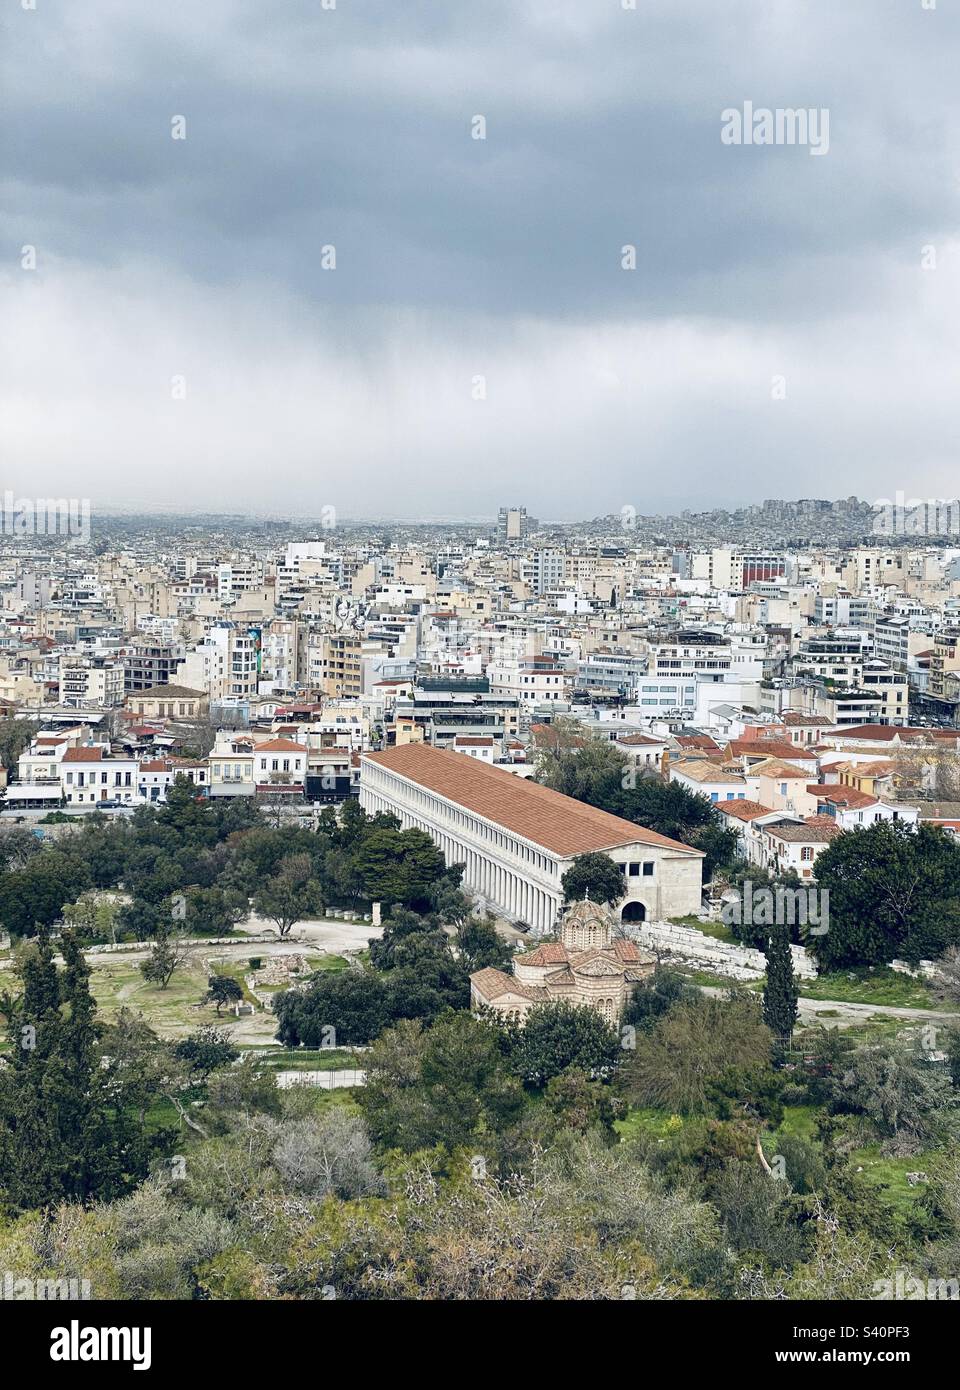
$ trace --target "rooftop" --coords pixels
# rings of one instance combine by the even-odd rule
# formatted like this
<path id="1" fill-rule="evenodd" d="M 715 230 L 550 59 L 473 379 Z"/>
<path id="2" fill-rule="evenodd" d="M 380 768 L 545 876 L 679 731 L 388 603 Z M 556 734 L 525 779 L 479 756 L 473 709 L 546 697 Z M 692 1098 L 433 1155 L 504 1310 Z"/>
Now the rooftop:
<path id="1" fill-rule="evenodd" d="M 364 755 L 362 764 L 374 763 L 458 804 L 489 821 L 563 858 L 633 844 L 656 846 L 700 858 L 701 852 L 616 816 L 475 759 L 423 744 L 410 744 Z"/>

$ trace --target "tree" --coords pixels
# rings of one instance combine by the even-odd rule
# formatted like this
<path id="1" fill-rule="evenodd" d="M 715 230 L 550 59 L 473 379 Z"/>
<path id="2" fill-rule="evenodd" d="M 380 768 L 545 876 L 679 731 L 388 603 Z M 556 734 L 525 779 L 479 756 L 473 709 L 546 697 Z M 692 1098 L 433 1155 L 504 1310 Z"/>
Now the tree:
<path id="1" fill-rule="evenodd" d="M 766 951 L 767 964 L 762 1011 L 764 1021 L 781 1047 L 788 1047 L 799 1014 L 798 1003 L 799 993 L 794 973 L 788 928 L 782 925 L 772 927 Z"/>
<path id="2" fill-rule="evenodd" d="M 265 883 L 254 896 L 254 909 L 257 914 L 275 922 L 280 936 L 285 937 L 297 922 L 316 915 L 324 908 L 320 882 L 313 875 L 313 863 L 309 855 L 297 853 L 284 858 L 276 875 Z"/>
<path id="3" fill-rule="evenodd" d="M 594 1007 L 573 1005 L 564 1000 L 535 1005 L 527 1014 L 523 1027 L 512 1036 L 511 1064 L 516 1073 L 529 1085 L 540 1088 L 572 1067 L 593 1077 L 606 1077 L 614 1071 L 622 1055 L 619 1036 L 615 1028 Z"/>
<path id="4" fill-rule="evenodd" d="M 288 1047 L 304 1046 L 310 1048 L 365 1044 L 377 1037 L 389 1020 L 387 990 L 383 977 L 372 971 L 349 970 L 335 973 L 319 971 L 304 989 L 280 991 L 274 998 L 273 1007 L 278 1019 L 277 1039 Z"/>
<path id="5" fill-rule="evenodd" d="M 19 827 L 11 827 L 0 830 L 0 872 L 5 873 L 22 869 L 28 860 L 41 851 L 43 843 L 32 830 Z"/>
<path id="6" fill-rule="evenodd" d="M 960 947 L 954 946 L 948 948 L 941 959 L 936 963 L 937 969 L 929 981 L 931 989 L 942 999 L 955 1006 L 960 1006 Z"/>
<path id="7" fill-rule="evenodd" d="M 356 868 L 362 880 L 364 894 L 368 899 L 400 904 L 408 907 L 428 904 L 431 886 L 444 876 L 446 868 L 444 857 L 427 833 L 418 829 L 398 830 L 388 827 L 377 827 L 367 831 L 354 853 Z"/>
<path id="8" fill-rule="evenodd" d="M 641 779 L 623 788 L 616 807 L 608 808 L 644 827 L 674 840 L 691 843 L 697 832 L 717 823 L 718 813 L 708 798 L 701 794 L 692 792 L 679 782 L 665 782 L 655 779 Z"/>
<path id="9" fill-rule="evenodd" d="M 228 1035 L 214 1027 L 203 1027 L 174 1045 L 174 1054 L 187 1064 L 192 1075 L 206 1081 L 213 1071 L 230 1065 L 239 1057 L 239 1053 L 230 1041 Z M 213 980 L 229 978 L 214 976 Z"/>
<path id="10" fill-rule="evenodd" d="M 63 920 L 76 929 L 78 934 L 88 941 L 105 941 L 116 942 L 116 930 L 121 904 L 116 895 L 107 895 L 91 891 L 81 896 L 75 903 L 65 905 L 62 911 Z"/>
<path id="11" fill-rule="evenodd" d="M 607 855 L 599 852 L 590 852 L 576 857 L 561 879 L 565 902 L 579 901 L 589 897 L 593 902 L 612 904 L 619 902 L 625 895 L 625 882 L 621 868 Z"/>
<path id="12" fill-rule="evenodd" d="M 344 1201 L 386 1194 L 387 1186 L 375 1164 L 370 1140 L 361 1117 L 338 1106 L 318 1115 L 311 1115 L 284 1126 L 271 1153 L 272 1162 L 280 1175 L 286 1192 L 316 1198 L 333 1195 Z"/>
<path id="13" fill-rule="evenodd" d="M 494 968 L 509 972 L 513 958 L 513 950 L 509 942 L 503 938 L 497 930 L 494 919 L 489 916 L 483 919 L 470 916 L 459 925 L 455 938 L 457 950 L 466 971 L 471 974 L 484 968 Z"/>
<path id="14" fill-rule="evenodd" d="M 145 1176 L 154 1142 L 141 1123 L 143 1084 L 139 1069 L 99 1050 L 95 1003 L 89 989 L 89 968 L 71 929 L 62 931 L 63 971 L 55 969 L 48 932 L 41 927 L 37 948 L 24 960 L 23 992 L 9 1012 L 10 1064 L 0 1068 L 0 1195 L 12 1208 L 41 1208 L 64 1199 L 79 1202 L 110 1199 L 128 1190 Z"/>
<path id="15" fill-rule="evenodd" d="M 947 1068 L 929 1061 L 920 1048 L 893 1039 L 856 1047 L 847 1057 L 843 1070 L 831 1073 L 824 1086 L 828 1102 L 835 1111 L 863 1114 L 870 1120 L 890 1151 L 903 1154 L 913 1153 L 927 1144 L 953 1142 L 960 1131 L 960 1099 Z"/>
<path id="16" fill-rule="evenodd" d="M 158 929 L 157 934 L 149 955 L 140 965 L 140 971 L 147 982 L 159 985 L 160 989 L 165 990 L 174 972 L 187 958 L 189 953 L 187 944 L 182 931 L 165 922 Z"/>
<path id="17" fill-rule="evenodd" d="M 647 1030 L 652 1028 L 656 1020 L 680 1002 L 687 1002 L 697 999 L 698 992 L 695 987 L 688 984 L 683 976 L 658 964 L 653 975 L 638 984 L 624 1011 L 622 1023 Z"/>
<path id="18" fill-rule="evenodd" d="M 403 1021 L 385 1032 L 363 1057 L 367 1083 L 357 1094 L 373 1139 L 384 1148 L 402 1148 L 408 1152 L 441 1144 L 450 1151 L 488 1136 L 491 1147 L 496 1144 L 496 1135 L 521 1112 L 524 1103 L 520 1085 L 509 1073 L 496 1030 L 465 1012 L 444 1015 L 426 1032 L 418 1022 Z"/>
<path id="19" fill-rule="evenodd" d="M 726 999 L 702 995 L 677 1005 L 661 1017 L 650 1031 L 638 1033 L 635 1047 L 624 1064 L 626 1092 L 634 1104 L 658 1106 L 677 1113 L 708 1112 L 710 1108 L 710 1087 L 730 1068 L 768 1068 L 772 1059 L 773 1037 L 761 1017 L 760 1001 L 744 992 L 732 991 Z"/>
<path id="20" fill-rule="evenodd" d="M 16 767 L 21 754 L 29 745 L 38 727 L 37 722 L 28 719 L 7 717 L 0 720 L 0 765 L 9 772 Z"/>
<path id="21" fill-rule="evenodd" d="M 625 780 L 629 780 L 630 769 L 627 757 L 606 738 L 587 728 L 570 716 L 559 716 L 550 725 L 538 727 L 534 735 L 534 758 L 537 781 L 553 790 L 608 810 L 616 804 Z"/>
<path id="22" fill-rule="evenodd" d="M 387 993 L 387 1011 L 391 1019 L 418 1018 L 429 1021 L 448 1009 L 465 1010 L 469 1007 L 470 990 L 468 974 L 463 962 L 454 958 L 446 933 L 412 935 L 399 944 L 395 952 L 393 968 L 384 976 Z"/>
<path id="23" fill-rule="evenodd" d="M 219 974 L 214 974 L 208 980 L 208 989 L 205 997 L 208 1002 L 215 1003 L 218 1017 L 223 1006 L 242 1001 L 244 996 L 243 986 L 237 980 L 230 976 Z"/>
<path id="24" fill-rule="evenodd" d="M 445 943 L 445 937 L 436 918 L 424 916 L 404 908 L 394 907 L 384 923 L 381 935 L 370 939 L 368 943 L 371 963 L 376 969 L 384 970 L 393 968 L 397 948 L 400 943 L 413 936 L 442 936 Z"/>
<path id="25" fill-rule="evenodd" d="M 51 926 L 59 920 L 64 906 L 90 886 L 90 880 L 84 865 L 69 854 L 57 849 L 45 849 L 42 853 L 30 857 L 21 869 L 4 875 L 0 881 L 0 920 L 11 934 L 17 936 L 32 936 L 40 925 Z"/>
<path id="26" fill-rule="evenodd" d="M 829 931 L 807 941 L 823 969 L 886 965 L 898 957 L 912 963 L 941 957 L 949 946 L 960 944 L 960 847 L 943 830 L 924 824 L 913 830 L 901 821 L 879 821 L 868 827 L 838 835 L 818 857 L 814 871 L 819 889 L 829 891 Z"/>

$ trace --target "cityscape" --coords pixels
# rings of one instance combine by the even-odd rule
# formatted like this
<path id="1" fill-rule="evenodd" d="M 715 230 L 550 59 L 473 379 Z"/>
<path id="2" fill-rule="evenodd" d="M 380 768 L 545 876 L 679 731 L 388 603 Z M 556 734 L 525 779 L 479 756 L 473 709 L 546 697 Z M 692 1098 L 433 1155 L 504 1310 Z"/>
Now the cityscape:
<path id="1" fill-rule="evenodd" d="M 19 1 L 1 19 L 0 423 L 0 1308 L 22 1305 L 3 1326 L 29 1371 L 85 1363 L 158 1375 L 270 1376 L 287 1350 L 367 1331 L 370 1304 L 456 1305 L 602 1303 L 685 1369 L 776 1374 L 783 1363 L 936 1366 L 948 1345 L 944 1301 L 960 1301 L 960 488 L 957 484 L 957 11 L 947 0 L 851 0 L 844 5 L 595 0 L 289 0 L 283 5 Z"/>

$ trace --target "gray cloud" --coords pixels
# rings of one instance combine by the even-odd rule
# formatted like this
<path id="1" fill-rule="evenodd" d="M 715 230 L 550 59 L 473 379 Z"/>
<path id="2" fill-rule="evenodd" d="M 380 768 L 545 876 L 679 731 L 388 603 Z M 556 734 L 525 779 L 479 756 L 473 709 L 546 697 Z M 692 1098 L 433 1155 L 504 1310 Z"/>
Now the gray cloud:
<path id="1" fill-rule="evenodd" d="M 950 383 L 957 306 L 956 13 L 947 4 L 926 12 L 917 0 L 860 0 L 835 8 L 794 0 L 763 4 L 641 0 L 635 13 L 610 0 L 340 1 L 332 12 L 309 0 L 270 6 L 240 0 L 152 7 L 113 0 L 38 0 L 38 11 L 5 13 L 3 211 L 7 470 L 18 480 L 75 478 L 76 490 L 123 500 L 164 500 L 171 477 L 201 506 L 224 500 L 215 471 L 227 467 L 239 504 L 294 508 L 303 498 L 362 512 L 371 496 L 402 513 L 490 512 L 508 489 L 547 516 L 611 510 L 630 500 L 650 510 L 779 494 L 949 490 L 957 423 Z M 749 99 L 757 105 L 830 108 L 831 152 L 721 145 L 720 111 Z M 21 245 L 37 245 L 39 270 L 19 270 Z M 187 375 L 188 400 L 170 402 L 169 379 Z M 637 245 L 638 270 L 620 270 L 622 244 Z M 787 376 L 787 401 L 770 401 L 770 378 Z M 921 247 L 936 245 L 938 270 L 920 270 Z M 171 116 L 187 118 L 187 140 L 170 140 Z M 337 270 L 321 269 L 321 246 L 336 244 Z M 469 138 L 474 114 L 486 116 L 487 140 Z M 487 377 L 487 400 L 471 399 L 474 376 Z"/>

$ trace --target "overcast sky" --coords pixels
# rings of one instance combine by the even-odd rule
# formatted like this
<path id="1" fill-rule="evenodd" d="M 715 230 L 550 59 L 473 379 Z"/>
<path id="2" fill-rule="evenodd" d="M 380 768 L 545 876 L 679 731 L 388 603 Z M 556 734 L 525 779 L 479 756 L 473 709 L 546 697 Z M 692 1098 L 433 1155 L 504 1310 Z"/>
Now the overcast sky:
<path id="1" fill-rule="evenodd" d="M 2 483 L 23 495 L 87 496 L 95 509 L 152 504 L 307 515 L 333 505 L 341 516 L 482 517 L 511 502 L 549 519 L 741 504 L 772 496 L 957 496 L 960 402 L 960 101 L 960 0 L 736 0 L 525 0 L 311 0 L 35 0 L 35 11 L 9 0 L 2 12 Z M 830 148 L 723 144 L 721 112 L 754 108 L 827 108 Z M 623 246 L 636 246 L 636 270 L 621 268 Z"/>

